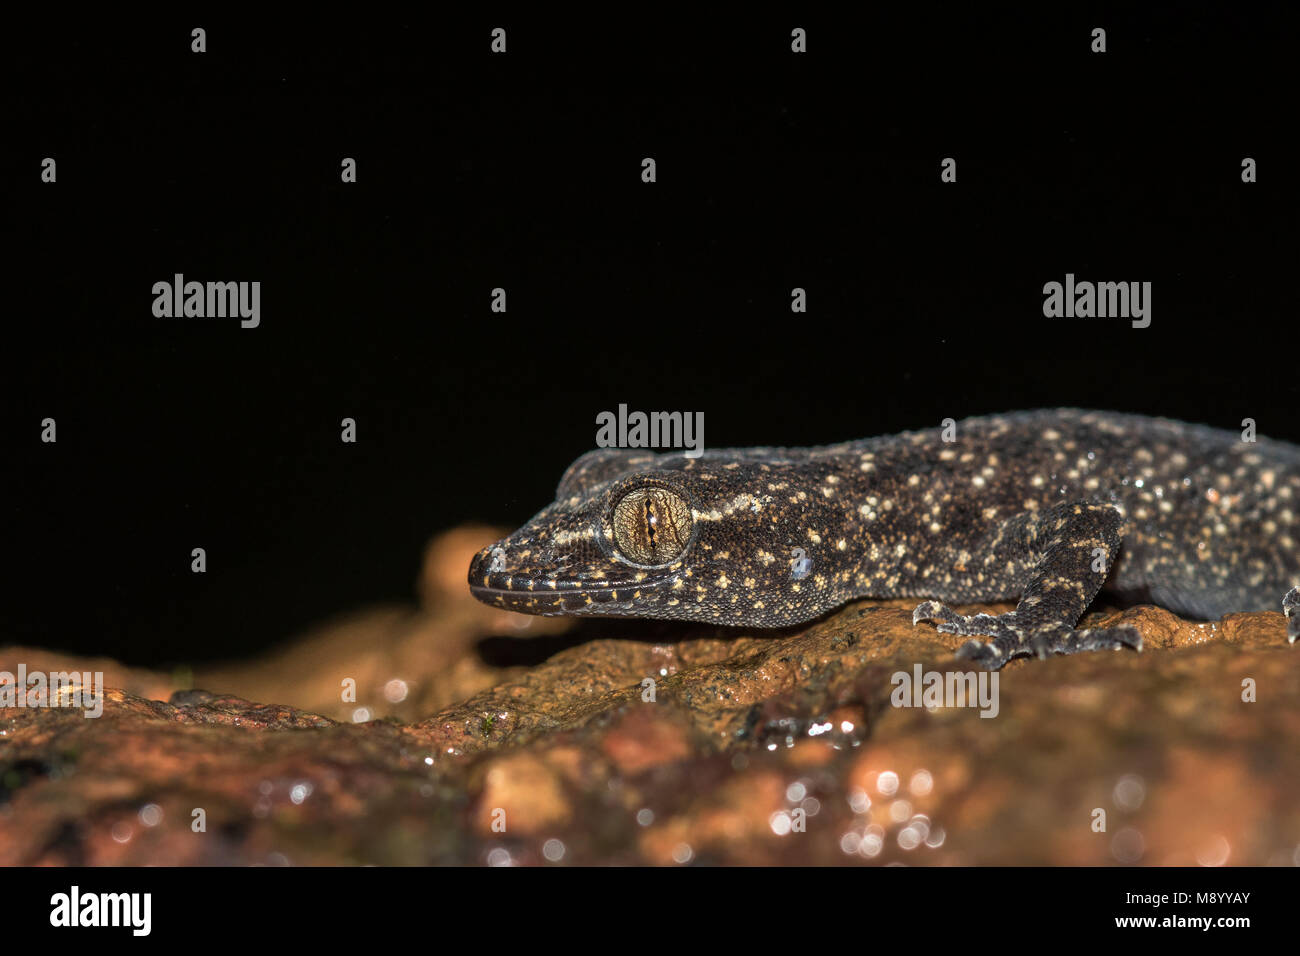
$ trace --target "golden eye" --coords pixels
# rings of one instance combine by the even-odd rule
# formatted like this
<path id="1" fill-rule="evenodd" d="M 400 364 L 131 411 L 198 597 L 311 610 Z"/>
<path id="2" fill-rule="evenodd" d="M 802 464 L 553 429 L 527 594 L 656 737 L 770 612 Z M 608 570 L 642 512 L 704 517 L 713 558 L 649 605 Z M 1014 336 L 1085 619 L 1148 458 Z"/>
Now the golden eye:
<path id="1" fill-rule="evenodd" d="M 690 538 L 692 523 L 690 508 L 681 497 L 665 489 L 652 487 L 631 491 L 622 498 L 615 508 L 612 521 L 615 540 L 624 557 L 636 564 L 657 565 L 671 562 L 683 552 Z"/>

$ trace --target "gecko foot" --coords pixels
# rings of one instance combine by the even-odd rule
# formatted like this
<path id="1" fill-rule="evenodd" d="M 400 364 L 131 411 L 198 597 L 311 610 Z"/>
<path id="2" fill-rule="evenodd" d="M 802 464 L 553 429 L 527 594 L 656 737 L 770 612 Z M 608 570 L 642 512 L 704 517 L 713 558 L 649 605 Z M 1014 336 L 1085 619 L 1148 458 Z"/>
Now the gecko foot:
<path id="1" fill-rule="evenodd" d="M 1284 596 L 1282 604 L 1283 612 L 1287 620 L 1287 635 L 1288 643 L 1294 644 L 1300 636 L 1300 587 L 1294 587 Z"/>
<path id="2" fill-rule="evenodd" d="M 1064 624 L 1037 628 L 1027 633 L 1014 612 L 997 615 L 982 614 L 962 616 L 936 601 L 926 601 L 914 609 L 913 624 L 924 620 L 936 622 L 937 631 L 967 636 L 989 637 L 987 641 L 970 640 L 958 650 L 956 656 L 990 670 L 1000 669 L 1008 660 L 1030 655 L 1043 659 L 1054 654 L 1066 655 L 1091 651 L 1130 648 L 1141 652 L 1143 644 L 1140 634 L 1130 627 L 1077 630 Z M 1294 611 L 1300 624 L 1300 589 L 1295 589 Z"/>
<path id="3" fill-rule="evenodd" d="M 1031 633 L 1024 642 L 1016 642 L 1003 635 L 986 642 L 969 641 L 956 652 L 957 659 L 970 661 L 988 670 L 997 670 L 1016 657 L 1031 656 L 1043 659 L 1054 654 L 1065 655 L 1102 650 L 1117 650 L 1128 648 L 1141 652 L 1143 645 L 1142 638 L 1135 629 L 1129 627 L 1078 630 L 1063 626 Z"/>
<path id="4" fill-rule="evenodd" d="M 1019 652 L 1023 654 L 1024 650 L 1015 642 L 1002 637 L 986 642 L 972 640 L 965 643 L 955 654 L 956 659 L 969 661 L 986 670 L 999 670 Z"/>
<path id="5" fill-rule="evenodd" d="M 1064 655 L 1101 650 L 1118 650 L 1128 647 L 1140 653 L 1143 647 L 1141 635 L 1134 628 L 1126 627 L 1077 630 L 1070 628 L 1062 628 L 1038 632 L 1031 636 L 1027 645 L 1029 652 L 1042 660 L 1052 654 Z"/>
<path id="6" fill-rule="evenodd" d="M 989 637 L 988 642 L 968 641 L 957 653 L 958 659 L 969 660 L 986 669 L 993 670 L 1000 669 L 1023 645 L 1024 635 L 1018 624 L 1015 611 L 999 615 L 980 614 L 967 616 L 959 615 L 937 601 L 927 601 L 917 606 L 913 614 L 913 625 L 925 620 L 935 622 L 938 632 L 973 637 Z"/>
<path id="7" fill-rule="evenodd" d="M 917 606 L 913 613 L 913 625 L 923 621 L 936 622 L 936 627 L 939 632 L 964 636 L 1011 637 L 1018 643 L 1023 636 L 1023 632 L 1018 625 L 1015 611 L 999 615 L 978 614 L 967 616 L 959 615 L 938 601 L 927 601 Z"/>

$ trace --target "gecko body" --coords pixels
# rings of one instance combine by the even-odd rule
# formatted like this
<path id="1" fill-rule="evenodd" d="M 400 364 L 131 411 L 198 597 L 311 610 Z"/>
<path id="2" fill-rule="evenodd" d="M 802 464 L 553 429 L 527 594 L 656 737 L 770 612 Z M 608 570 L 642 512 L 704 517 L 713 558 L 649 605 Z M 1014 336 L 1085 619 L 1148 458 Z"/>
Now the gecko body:
<path id="1" fill-rule="evenodd" d="M 768 628 L 798 625 L 857 598 L 923 597 L 913 621 L 933 620 L 941 631 L 971 637 L 959 655 L 995 669 L 1014 657 L 1142 645 L 1132 628 L 1078 630 L 1074 627 L 1102 588 L 1124 600 L 1155 603 L 1187 616 L 1212 619 L 1228 612 L 1275 608 L 1281 596 L 1291 642 L 1300 630 L 1300 448 L 1285 443 L 1164 419 L 1107 412 L 1057 409 L 972 418 L 958 423 L 949 442 L 937 428 L 814 448 L 717 449 L 697 457 L 618 450 L 591 451 L 573 463 L 562 478 L 554 502 L 518 531 L 474 557 L 468 576 L 472 592 L 486 603 L 531 614 L 629 616 Z M 1016 610 L 1002 615 L 957 615 L 947 605 L 1017 599 Z"/>

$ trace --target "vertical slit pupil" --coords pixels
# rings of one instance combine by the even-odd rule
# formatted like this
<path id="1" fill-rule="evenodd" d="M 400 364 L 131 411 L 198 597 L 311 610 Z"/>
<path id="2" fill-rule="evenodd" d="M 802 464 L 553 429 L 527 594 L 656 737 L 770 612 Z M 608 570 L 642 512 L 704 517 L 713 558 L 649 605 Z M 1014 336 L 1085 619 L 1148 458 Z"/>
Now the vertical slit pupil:
<path id="1" fill-rule="evenodd" d="M 653 499 L 647 497 L 645 503 L 647 535 L 651 553 L 655 554 L 655 529 L 656 521 L 653 504 Z"/>

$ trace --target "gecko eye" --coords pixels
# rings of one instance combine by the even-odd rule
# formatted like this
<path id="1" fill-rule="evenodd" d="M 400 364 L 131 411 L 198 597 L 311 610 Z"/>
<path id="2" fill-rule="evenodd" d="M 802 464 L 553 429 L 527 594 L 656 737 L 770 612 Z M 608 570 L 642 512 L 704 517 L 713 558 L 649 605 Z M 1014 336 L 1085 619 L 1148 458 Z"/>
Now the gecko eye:
<path id="1" fill-rule="evenodd" d="M 693 523 L 689 506 L 681 497 L 665 489 L 654 487 L 634 490 L 625 495 L 615 507 L 612 521 L 614 538 L 624 557 L 637 564 L 658 565 L 671 562 L 683 552 L 690 538 Z"/>

